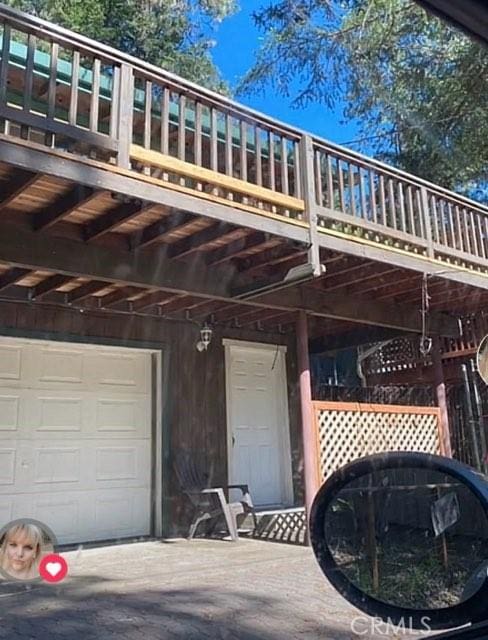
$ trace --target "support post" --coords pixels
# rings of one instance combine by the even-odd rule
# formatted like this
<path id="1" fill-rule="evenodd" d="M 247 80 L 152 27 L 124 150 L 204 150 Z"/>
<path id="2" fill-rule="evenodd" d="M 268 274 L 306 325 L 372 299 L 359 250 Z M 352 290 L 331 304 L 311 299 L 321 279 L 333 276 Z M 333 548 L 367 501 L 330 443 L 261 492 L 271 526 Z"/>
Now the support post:
<path id="1" fill-rule="evenodd" d="M 304 466 L 305 497 L 307 524 L 309 517 L 313 500 L 319 488 L 317 439 L 313 411 L 308 341 L 308 335 L 307 316 L 305 311 L 300 311 L 297 323 L 297 346 L 302 425 L 302 431 Z"/>
<path id="2" fill-rule="evenodd" d="M 440 338 L 436 335 L 433 339 L 432 350 L 432 355 L 434 374 L 434 379 L 438 406 L 440 410 L 440 426 L 441 448 L 442 455 L 448 457 L 452 457 L 452 452 L 451 448 L 449 424 L 446 390 L 443 371 L 440 344 Z"/>
<path id="3" fill-rule="evenodd" d="M 132 143 L 133 123 L 134 78 L 132 66 L 124 63 L 121 66 L 119 87 L 120 93 L 119 101 L 118 138 L 119 143 L 118 166 L 125 168 L 130 168 L 130 147 Z"/>
<path id="4" fill-rule="evenodd" d="M 315 180 L 315 174 L 314 151 L 312 138 L 305 134 L 300 141 L 300 172 L 302 183 L 302 192 L 305 205 L 305 212 L 306 220 L 310 226 L 309 230 L 310 244 L 308 255 L 308 261 L 313 267 L 313 276 L 320 276 L 322 272 L 320 261 L 320 249 L 318 233 L 318 223 Z"/>

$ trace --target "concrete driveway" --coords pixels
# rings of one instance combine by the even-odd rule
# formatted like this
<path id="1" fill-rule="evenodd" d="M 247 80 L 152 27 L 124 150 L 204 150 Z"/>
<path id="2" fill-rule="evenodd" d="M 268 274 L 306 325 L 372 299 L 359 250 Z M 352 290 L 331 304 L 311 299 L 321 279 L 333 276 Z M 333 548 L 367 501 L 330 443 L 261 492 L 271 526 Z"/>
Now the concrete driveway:
<path id="1" fill-rule="evenodd" d="M 144 542 L 92 549 L 84 549 L 63 554 L 70 565 L 69 577 L 57 586 L 40 584 L 27 587 L 18 583 L 0 582 L 0 638 L 11 640 L 86 640 L 90 639 L 145 640 L 197 639 L 228 640 L 294 640 L 298 638 L 329 640 L 394 637 L 369 633 L 365 617 L 342 599 L 322 577 L 310 549 L 243 539 L 237 542 L 197 540 L 190 542 L 178 540 Z M 361 633 L 355 633 L 350 624 L 359 615 L 364 619 L 355 626 Z"/>

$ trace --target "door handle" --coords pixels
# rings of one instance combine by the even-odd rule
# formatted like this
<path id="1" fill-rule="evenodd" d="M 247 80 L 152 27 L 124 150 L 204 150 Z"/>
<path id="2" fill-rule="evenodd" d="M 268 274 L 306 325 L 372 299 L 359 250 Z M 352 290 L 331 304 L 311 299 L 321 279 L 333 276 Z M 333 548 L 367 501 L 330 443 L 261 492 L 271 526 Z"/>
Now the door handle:
<path id="1" fill-rule="evenodd" d="M 236 436 L 232 435 L 232 445 L 234 448 L 235 444 L 235 437 Z"/>

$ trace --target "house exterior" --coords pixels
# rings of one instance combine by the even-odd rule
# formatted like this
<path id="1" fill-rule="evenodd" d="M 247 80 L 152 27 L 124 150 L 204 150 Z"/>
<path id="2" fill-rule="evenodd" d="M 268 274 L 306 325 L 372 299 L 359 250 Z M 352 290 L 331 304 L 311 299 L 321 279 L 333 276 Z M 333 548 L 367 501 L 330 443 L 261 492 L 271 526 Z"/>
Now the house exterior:
<path id="1" fill-rule="evenodd" d="M 431 296 L 427 330 L 437 341 L 459 336 L 458 317 L 483 310 L 488 288 L 488 210 L 473 201 L 276 121 L 99 43 L 0 5 L 2 28 L 0 71 L 0 522 L 27 516 L 45 521 L 64 543 L 180 534 L 188 524 L 189 510 L 174 473 L 174 457 L 181 448 L 204 458 L 213 484 L 248 482 L 257 505 L 266 509 L 309 505 L 317 484 L 308 349 L 340 348 L 425 331 L 419 311 L 424 277 L 429 277 Z M 439 403 L 443 404 L 442 366 L 435 368 Z M 201 330 L 212 329 L 210 345 L 202 349 Z"/>

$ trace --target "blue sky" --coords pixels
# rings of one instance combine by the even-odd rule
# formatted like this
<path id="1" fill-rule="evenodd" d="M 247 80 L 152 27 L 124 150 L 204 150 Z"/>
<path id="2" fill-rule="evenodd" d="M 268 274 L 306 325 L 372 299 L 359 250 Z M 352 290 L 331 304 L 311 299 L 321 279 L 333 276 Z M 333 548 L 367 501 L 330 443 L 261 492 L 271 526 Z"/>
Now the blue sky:
<path id="1" fill-rule="evenodd" d="M 263 0 L 240 0 L 241 10 L 219 25 L 215 38 L 217 43 L 213 51 L 213 57 L 224 78 L 231 86 L 235 86 L 238 80 L 252 64 L 254 57 L 254 52 L 259 46 L 261 34 L 254 26 L 251 15 L 252 11 L 263 5 Z M 239 101 L 270 116 L 311 132 L 336 143 L 341 143 L 358 138 L 357 126 L 353 123 L 341 124 L 342 116 L 340 105 L 332 112 L 322 105 L 314 105 L 301 109 L 290 108 L 291 100 L 276 95 L 271 87 L 263 95 L 239 96 Z"/>

